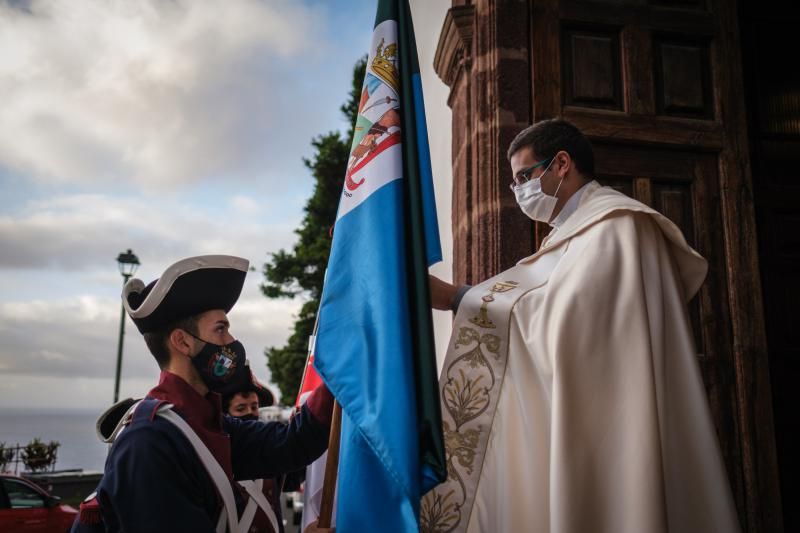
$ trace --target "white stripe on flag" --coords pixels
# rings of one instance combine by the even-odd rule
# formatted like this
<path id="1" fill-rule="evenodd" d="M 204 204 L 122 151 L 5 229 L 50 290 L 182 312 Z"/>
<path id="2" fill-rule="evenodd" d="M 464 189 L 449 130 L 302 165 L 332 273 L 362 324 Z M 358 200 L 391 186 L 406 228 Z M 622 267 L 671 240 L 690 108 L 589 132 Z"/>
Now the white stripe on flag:
<path id="1" fill-rule="evenodd" d="M 363 179 L 363 184 L 353 191 L 349 191 L 345 187 L 340 202 L 337 220 L 359 205 L 374 192 L 384 185 L 402 177 L 402 158 L 401 145 L 398 143 L 381 152 L 371 161 L 358 171 L 352 174 L 353 180 L 359 182 Z"/>
<path id="2" fill-rule="evenodd" d="M 313 463 L 307 467 L 306 474 L 303 497 L 304 502 L 302 520 L 302 527 L 301 531 L 304 531 L 308 525 L 317 520 L 320 512 L 327 455 L 327 451 Z M 336 495 L 335 493 L 332 518 L 332 526 L 336 525 Z"/>

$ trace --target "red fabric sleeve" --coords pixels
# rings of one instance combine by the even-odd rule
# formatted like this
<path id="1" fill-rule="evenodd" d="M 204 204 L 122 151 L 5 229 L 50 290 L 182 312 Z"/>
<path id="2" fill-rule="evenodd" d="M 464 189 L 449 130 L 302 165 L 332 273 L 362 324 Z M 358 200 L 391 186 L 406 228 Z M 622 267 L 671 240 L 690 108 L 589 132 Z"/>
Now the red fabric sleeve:
<path id="1" fill-rule="evenodd" d="M 309 395 L 305 403 L 315 420 L 330 427 L 331 422 L 333 405 L 335 399 L 323 382 Z"/>

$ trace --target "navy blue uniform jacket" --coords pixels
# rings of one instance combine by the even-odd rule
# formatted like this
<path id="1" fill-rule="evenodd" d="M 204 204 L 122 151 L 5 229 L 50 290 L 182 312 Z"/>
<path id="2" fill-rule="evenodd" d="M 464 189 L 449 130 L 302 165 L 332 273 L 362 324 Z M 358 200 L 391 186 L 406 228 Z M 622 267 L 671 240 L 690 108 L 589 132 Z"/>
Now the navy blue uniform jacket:
<path id="1" fill-rule="evenodd" d="M 214 533 L 222 506 L 214 484 L 188 440 L 172 423 L 154 414 L 158 406 L 166 401 L 175 405 L 174 411 L 181 415 L 198 434 L 232 480 L 243 480 L 274 477 L 303 467 L 322 455 L 328 444 L 329 418 L 324 411 L 331 407 L 326 389 L 309 408 L 309 403 L 287 424 L 279 422 L 242 421 L 222 414 L 219 396 L 212 393 L 203 398 L 180 377 L 164 372 L 160 383 L 137 409 L 133 420 L 119 435 L 107 458 L 104 475 L 97 489 L 97 501 L 106 531 L 132 533 L 183 532 Z M 82 533 L 99 530 L 78 516 L 72 529 L 73 533 Z M 246 495 L 236 483 L 232 483 L 241 516 Z"/>

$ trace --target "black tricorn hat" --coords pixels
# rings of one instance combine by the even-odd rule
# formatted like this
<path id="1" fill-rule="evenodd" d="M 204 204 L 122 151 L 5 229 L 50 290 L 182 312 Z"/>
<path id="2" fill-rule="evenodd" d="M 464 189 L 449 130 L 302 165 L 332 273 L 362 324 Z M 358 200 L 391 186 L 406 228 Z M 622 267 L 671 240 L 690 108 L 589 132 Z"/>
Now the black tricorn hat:
<path id="1" fill-rule="evenodd" d="M 250 368 L 250 381 L 239 390 L 232 391 L 223 396 L 223 407 L 227 410 L 231 401 L 236 394 L 241 394 L 246 395 L 252 392 L 256 393 L 259 403 L 259 407 L 266 407 L 274 405 L 275 399 L 273 394 L 270 389 L 261 383 Z"/>
<path id="2" fill-rule="evenodd" d="M 207 255 L 187 258 L 177 262 L 166 269 L 162 276 L 146 286 L 140 279 L 131 279 L 124 286 L 122 296 L 124 308 L 142 334 L 157 331 L 177 321 L 214 309 L 221 309 L 228 313 L 239 298 L 250 261 L 238 257 L 223 255 Z"/>
<path id="3" fill-rule="evenodd" d="M 258 397 L 260 407 L 265 407 L 274 405 L 275 401 L 274 396 L 269 388 L 268 388 L 259 381 L 251 371 L 252 383 L 252 388 L 256 393 Z"/>

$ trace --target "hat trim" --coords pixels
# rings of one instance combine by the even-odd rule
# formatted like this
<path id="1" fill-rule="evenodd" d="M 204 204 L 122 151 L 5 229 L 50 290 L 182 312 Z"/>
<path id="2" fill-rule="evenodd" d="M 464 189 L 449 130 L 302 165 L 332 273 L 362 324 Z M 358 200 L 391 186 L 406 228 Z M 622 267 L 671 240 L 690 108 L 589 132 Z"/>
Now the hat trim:
<path id="1" fill-rule="evenodd" d="M 225 255 L 207 255 L 187 258 L 177 262 L 168 268 L 158 281 L 142 303 L 137 309 L 132 309 L 128 301 L 128 296 L 133 293 L 140 292 L 146 287 L 143 281 L 137 278 L 129 280 L 123 288 L 122 299 L 123 305 L 132 319 L 144 319 L 154 312 L 167 294 L 176 280 L 181 276 L 190 272 L 206 269 L 235 269 L 246 273 L 249 267 L 249 261 L 243 258 Z"/>

